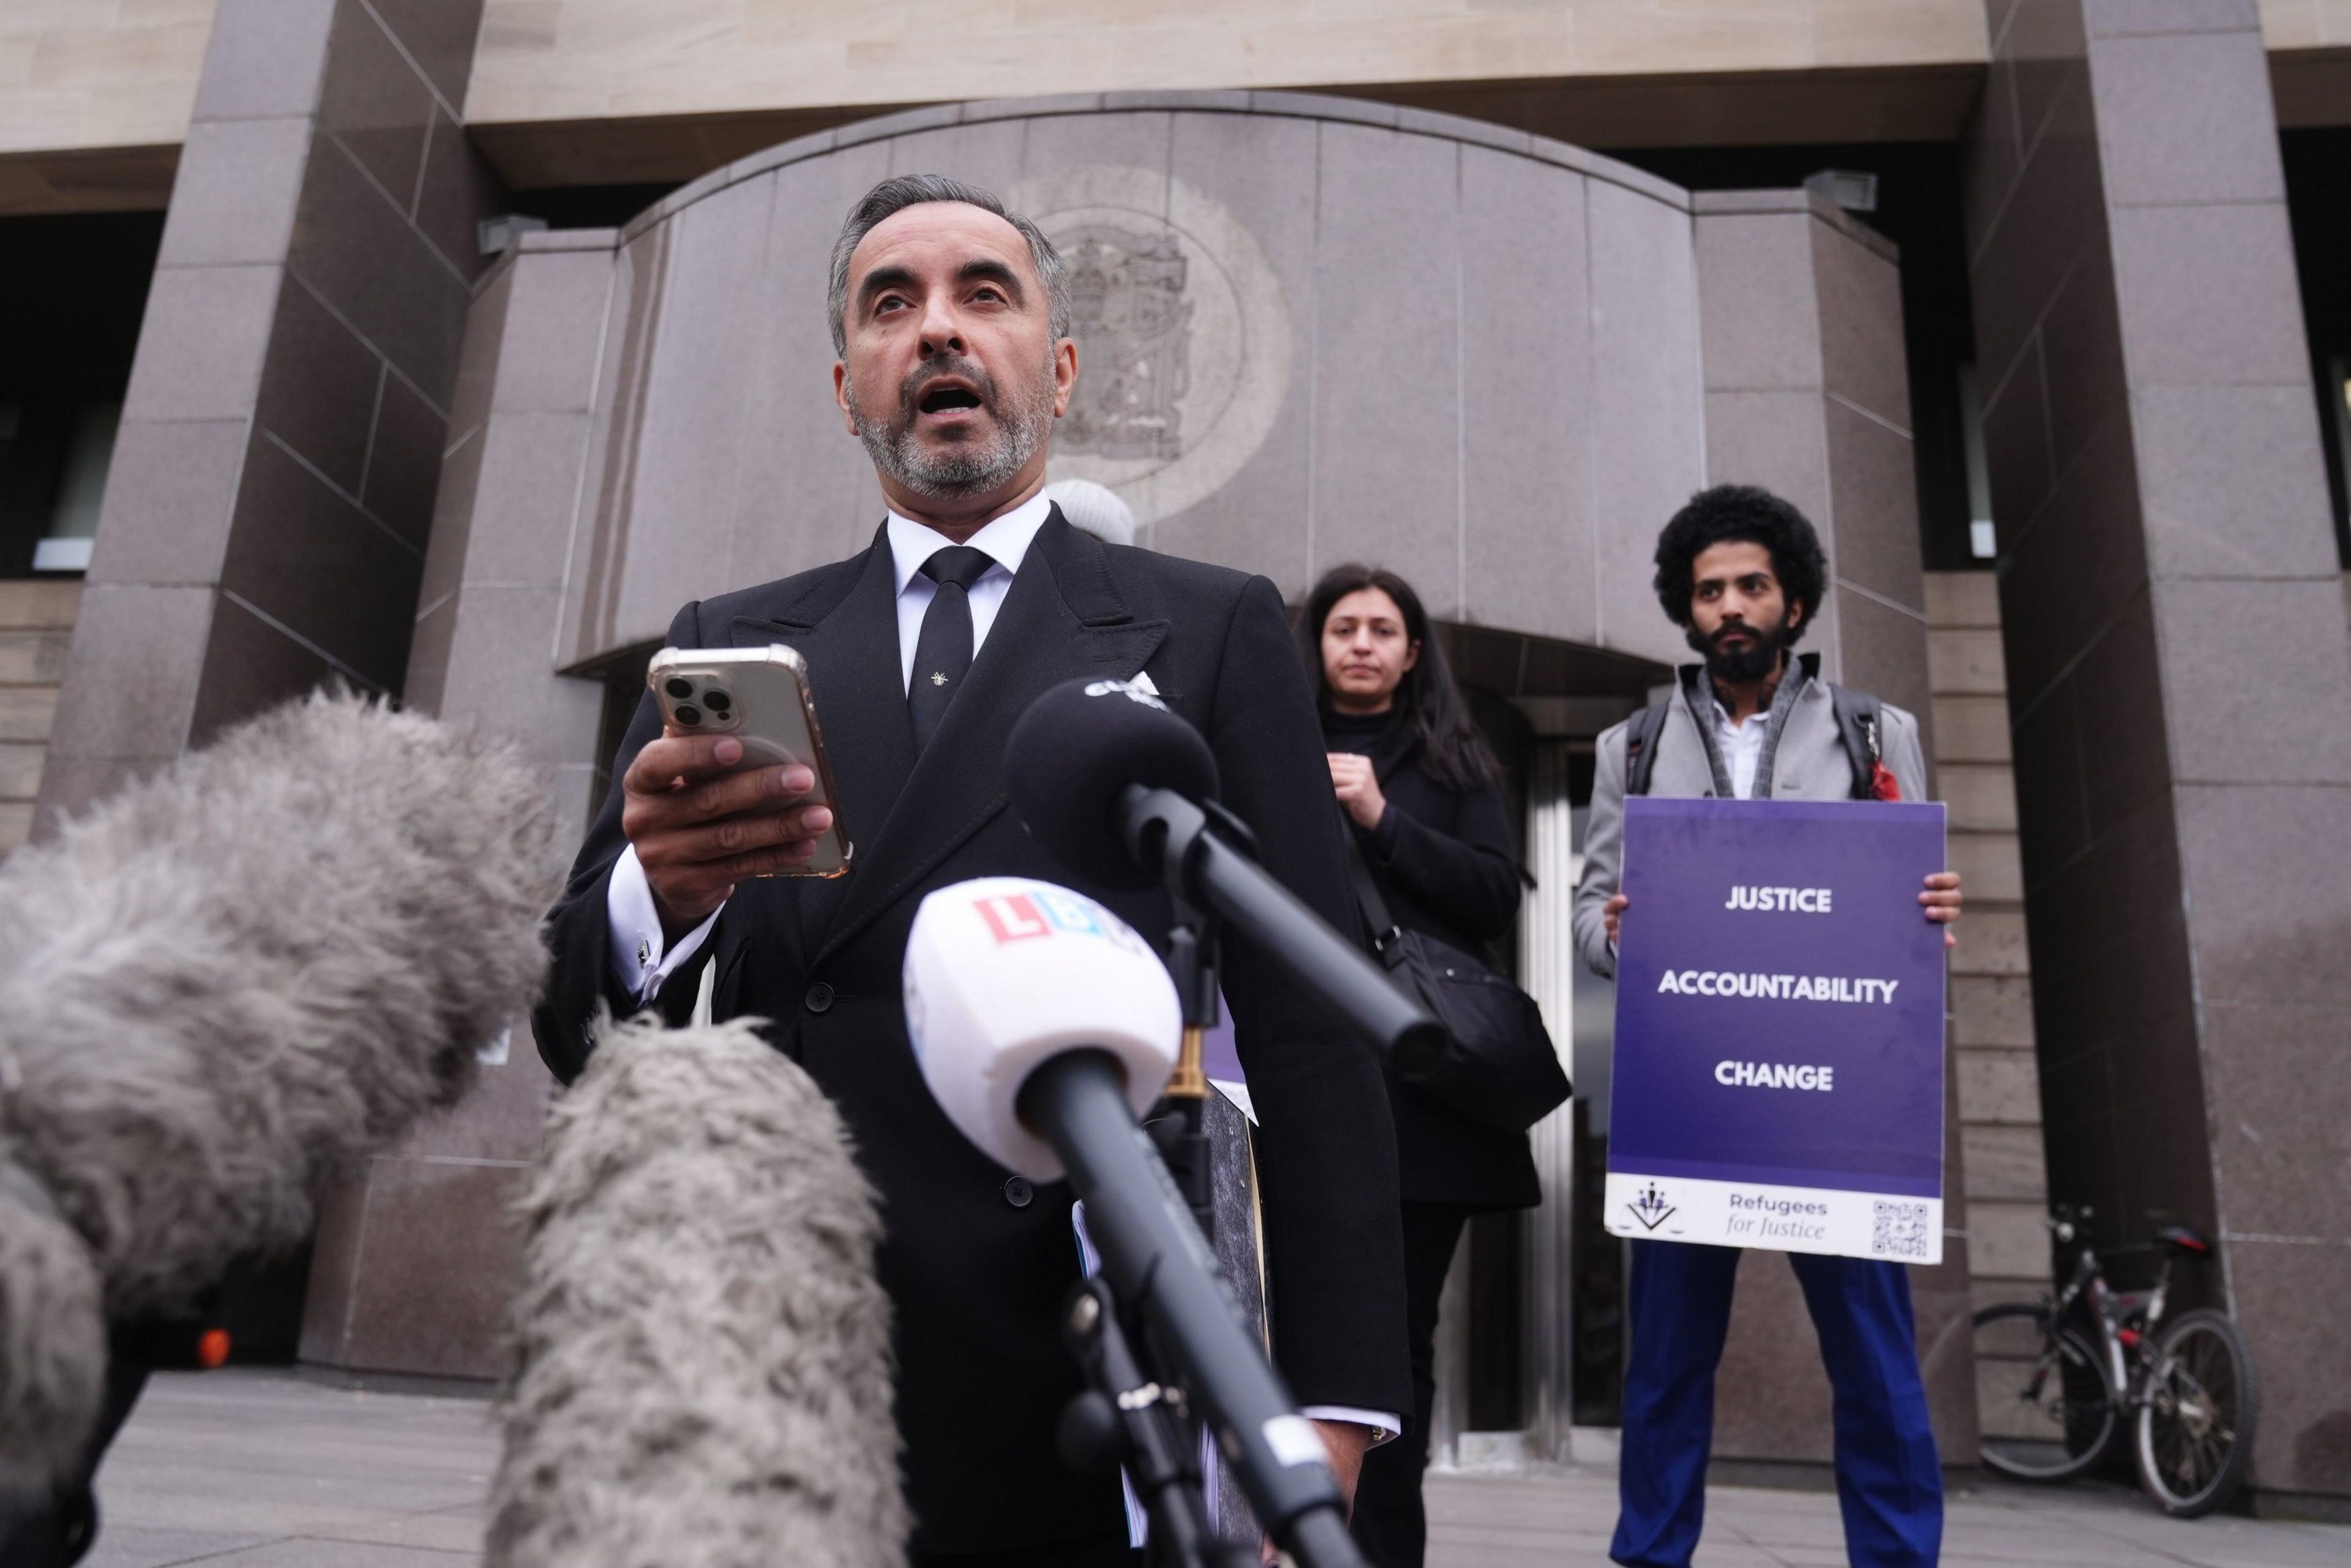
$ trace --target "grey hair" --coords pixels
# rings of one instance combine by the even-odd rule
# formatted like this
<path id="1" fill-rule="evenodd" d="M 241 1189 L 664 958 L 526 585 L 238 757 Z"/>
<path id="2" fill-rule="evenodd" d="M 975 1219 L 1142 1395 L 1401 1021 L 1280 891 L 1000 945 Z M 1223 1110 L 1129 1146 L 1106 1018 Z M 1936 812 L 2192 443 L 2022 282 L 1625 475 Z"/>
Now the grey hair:
<path id="1" fill-rule="evenodd" d="M 835 353 L 845 356 L 850 264 L 856 247 L 873 228 L 904 208 L 930 203 L 956 203 L 971 205 L 1007 220 L 1026 240 L 1035 271 L 1047 296 L 1050 329 L 1055 340 L 1071 336 L 1071 306 L 1066 271 L 1058 249 L 1031 219 L 1008 210 L 999 198 L 985 189 L 940 174 L 891 176 L 874 186 L 852 209 L 832 250 L 827 307 Z"/>

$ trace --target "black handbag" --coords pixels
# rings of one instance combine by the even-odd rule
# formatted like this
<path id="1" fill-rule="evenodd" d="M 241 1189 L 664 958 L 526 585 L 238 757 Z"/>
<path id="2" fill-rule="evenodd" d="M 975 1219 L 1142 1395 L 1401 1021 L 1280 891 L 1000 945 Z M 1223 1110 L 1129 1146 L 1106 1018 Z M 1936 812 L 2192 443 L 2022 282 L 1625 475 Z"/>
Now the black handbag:
<path id="1" fill-rule="evenodd" d="M 1357 900 L 1374 935 L 1374 949 L 1394 984 L 1426 1008 L 1444 1027 L 1445 1038 L 1409 1058 L 1400 1050 L 1394 1063 L 1402 1081 L 1481 1124 L 1505 1133 L 1521 1134 L 1568 1099 L 1573 1092 L 1534 999 L 1479 959 L 1423 933 L 1404 930 L 1394 921 L 1359 851 L 1351 845 L 1349 856 Z"/>

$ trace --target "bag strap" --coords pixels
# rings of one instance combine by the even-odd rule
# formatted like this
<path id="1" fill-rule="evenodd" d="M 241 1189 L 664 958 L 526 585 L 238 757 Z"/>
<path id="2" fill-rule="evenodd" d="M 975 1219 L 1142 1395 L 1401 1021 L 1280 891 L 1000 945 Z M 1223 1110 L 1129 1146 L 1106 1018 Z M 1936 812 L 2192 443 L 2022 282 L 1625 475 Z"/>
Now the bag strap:
<path id="1" fill-rule="evenodd" d="M 1659 741 L 1667 718 L 1674 692 L 1670 689 L 1653 695 L 1647 705 L 1629 720 L 1626 734 L 1626 770 L 1625 791 L 1627 796 L 1646 796 L 1649 790 Z"/>
<path id="2" fill-rule="evenodd" d="M 1363 914 L 1372 936 L 1374 953 L 1384 955 L 1401 932 L 1378 889 L 1361 849 L 1350 830 L 1347 858 L 1356 903 Z"/>
<path id="3" fill-rule="evenodd" d="M 1876 776 L 1882 761 L 1882 718 L 1879 700 L 1872 695 L 1832 685 L 1830 688 L 1838 728 L 1854 778 L 1849 798 L 1856 800 L 1876 800 Z"/>

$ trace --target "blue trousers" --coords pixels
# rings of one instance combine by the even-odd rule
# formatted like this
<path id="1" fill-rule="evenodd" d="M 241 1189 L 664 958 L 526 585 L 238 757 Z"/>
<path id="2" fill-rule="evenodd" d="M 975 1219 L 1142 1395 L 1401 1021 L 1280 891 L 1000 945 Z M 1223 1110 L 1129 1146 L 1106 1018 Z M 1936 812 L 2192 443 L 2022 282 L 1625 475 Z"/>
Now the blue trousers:
<path id="1" fill-rule="evenodd" d="M 1943 1513 L 1941 1476 L 1918 1365 L 1908 1280 L 1901 1265 L 1862 1260 L 1788 1253 L 1802 1289 L 1833 1390 L 1835 1475 L 1849 1560 L 1857 1568 L 1914 1568 L 1938 1561 Z M 1726 1339 L 1740 1249 L 1653 1240 L 1632 1241 L 1630 1349 L 1624 1392 L 1619 1521 L 1611 1547 L 1613 1561 L 1639 1568 L 1687 1568 L 1700 1536 L 1713 1421 L 1715 1376 Z"/>

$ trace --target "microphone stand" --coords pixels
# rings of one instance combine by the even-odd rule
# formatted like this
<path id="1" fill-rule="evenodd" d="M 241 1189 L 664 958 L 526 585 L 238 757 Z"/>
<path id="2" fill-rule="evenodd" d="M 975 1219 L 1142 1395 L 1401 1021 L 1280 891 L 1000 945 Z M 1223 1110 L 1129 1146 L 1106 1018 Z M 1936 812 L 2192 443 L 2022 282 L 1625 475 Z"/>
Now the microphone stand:
<path id="1" fill-rule="evenodd" d="M 1254 1568 L 1255 1552 L 1219 1540 L 1207 1511 L 1198 1466 L 1196 1433 L 1181 1388 L 1164 1385 L 1147 1375 L 1118 1316 L 1116 1300 L 1102 1279 L 1082 1281 L 1072 1292 L 1064 1324 L 1065 1336 L 1092 1386 L 1072 1402 L 1062 1416 L 1059 1441 L 1065 1461 L 1082 1472 L 1099 1472 L 1123 1464 L 1149 1516 L 1148 1560 L 1165 1568 Z"/>
<path id="2" fill-rule="evenodd" d="M 1019 1117 L 1052 1146 L 1086 1209 L 1088 1229 L 1102 1258 L 1102 1272 L 1074 1294 L 1065 1324 L 1094 1389 L 1074 1399 L 1062 1416 L 1061 1448 L 1081 1470 L 1107 1458 L 1125 1461 L 1152 1510 L 1154 1560 L 1175 1568 L 1227 1568 L 1237 1548 L 1208 1534 L 1198 1471 L 1184 1452 L 1185 1416 L 1196 1405 L 1274 1539 L 1305 1568 L 1364 1568 L 1364 1558 L 1347 1531 L 1343 1502 L 1315 1434 L 1238 1319 L 1229 1293 L 1150 1138 L 1142 1134 L 1125 1101 L 1123 1069 L 1108 1053 L 1079 1048 L 1048 1059 L 1029 1074 L 1017 1094 Z M 1144 1329 L 1137 1343 L 1119 1326 L 1122 1304 Z"/>
<path id="3" fill-rule="evenodd" d="M 1217 929 L 1214 917 L 1177 900 L 1177 922 L 1171 930 L 1166 958 L 1182 1009 L 1183 1030 L 1178 1060 L 1152 1118 L 1144 1124 L 1201 1230 L 1213 1245 L 1215 1235 L 1210 1154 L 1205 1126 L 1205 1102 L 1210 1088 L 1204 1069 L 1204 1035 L 1217 1023 L 1219 998 L 1217 974 Z"/>
<path id="4" fill-rule="evenodd" d="M 1259 1519 L 1302 1568 L 1364 1568 L 1319 1439 L 1243 1327 L 1206 1241 L 1213 1225 L 1201 1036 L 1216 1020 L 1218 917 L 1229 920 L 1382 1051 L 1413 1053 L 1442 1036 L 1441 1027 L 1396 990 L 1362 954 L 1256 866 L 1255 835 L 1221 804 L 1132 785 L 1121 803 L 1126 839 L 1140 863 L 1161 876 L 1178 915 L 1166 956 L 1183 1009 L 1182 1054 L 1147 1135 L 1137 1138 L 1114 1062 L 1100 1052 L 1074 1051 L 1039 1066 L 1019 1092 L 1019 1115 L 1054 1147 L 1082 1202 L 1104 1267 L 1072 1296 L 1065 1330 L 1092 1385 L 1063 1412 L 1063 1456 L 1081 1470 L 1111 1459 L 1124 1464 L 1151 1517 L 1150 1561 L 1166 1568 L 1241 1568 L 1254 1554 L 1213 1534 L 1191 1443 L 1193 1406 L 1214 1432 Z M 1130 1340 L 1121 1321 L 1123 1303 L 1142 1333 Z"/>

